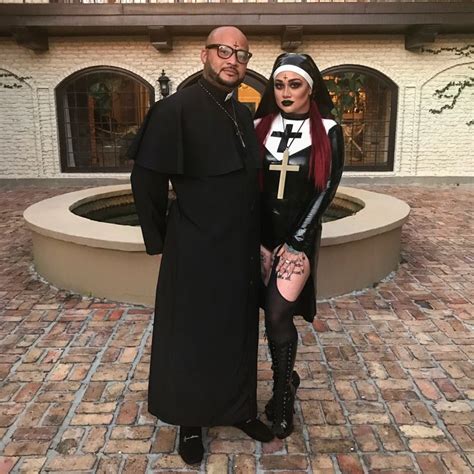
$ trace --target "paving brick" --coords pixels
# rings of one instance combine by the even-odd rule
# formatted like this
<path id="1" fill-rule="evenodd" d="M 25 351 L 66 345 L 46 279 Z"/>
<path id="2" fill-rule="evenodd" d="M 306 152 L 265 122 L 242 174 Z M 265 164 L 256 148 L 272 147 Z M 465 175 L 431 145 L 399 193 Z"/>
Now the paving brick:
<path id="1" fill-rule="evenodd" d="M 98 474 L 103 474 L 116 473 L 120 472 L 120 466 L 122 463 L 122 456 L 118 455 L 113 455 L 107 456 L 107 455 L 101 457 L 99 461 L 98 465 L 95 471 Z"/>
<path id="2" fill-rule="evenodd" d="M 453 383 L 447 378 L 441 379 L 435 379 L 434 382 L 436 384 L 447 400 L 452 401 L 456 400 L 462 397 L 461 393 L 457 389 Z"/>
<path id="3" fill-rule="evenodd" d="M 311 456 L 311 464 L 312 472 L 316 474 L 334 474 L 334 472 L 337 472 L 332 460 L 330 456 L 322 454 L 322 455 Z"/>
<path id="4" fill-rule="evenodd" d="M 57 426 L 62 424 L 70 409 L 71 405 L 70 403 L 55 403 L 49 407 L 46 413 L 42 422 L 43 425 L 48 426 L 52 425 Z"/>
<path id="5" fill-rule="evenodd" d="M 458 474 L 471 474 L 472 472 L 471 468 L 467 464 L 461 457 L 458 453 L 448 453 L 441 455 L 441 459 L 448 469 L 448 471 Z"/>
<path id="6" fill-rule="evenodd" d="M 446 468 L 441 461 L 436 455 L 432 454 L 416 454 L 415 457 L 421 472 L 424 474 L 444 474 L 448 472 Z"/>
<path id="7" fill-rule="evenodd" d="M 310 438 L 310 444 L 312 452 L 317 453 L 346 453 L 354 450 L 354 441 L 351 436 L 351 435 L 346 427 L 334 426 L 309 426 L 308 430 Z"/>
<path id="8" fill-rule="evenodd" d="M 154 443 L 151 452 L 154 453 L 169 453 L 174 451 L 174 448 L 177 441 L 177 435 L 178 431 L 176 427 L 163 426 L 159 428 L 159 429 L 156 435 Z"/>
<path id="9" fill-rule="evenodd" d="M 120 408 L 119 414 L 117 418 L 117 424 L 133 424 L 137 417 L 139 408 L 137 403 L 130 401 L 131 402 L 126 402 L 121 405 Z"/>
<path id="10" fill-rule="evenodd" d="M 228 455 L 222 454 L 212 454 L 207 457 L 206 464 L 206 473 L 213 474 L 219 474 L 228 472 L 228 467 L 230 459 Z"/>
<path id="11" fill-rule="evenodd" d="M 302 413 L 306 424 L 324 424 L 324 415 L 320 403 L 314 401 L 310 402 L 308 401 L 304 401 L 300 403 Z"/>
<path id="12" fill-rule="evenodd" d="M 374 430 L 371 426 L 365 425 L 360 425 L 352 427 L 354 438 L 361 452 L 378 451 L 378 445 Z"/>
<path id="13" fill-rule="evenodd" d="M 378 435 L 379 439 L 380 439 L 384 449 L 387 451 L 404 451 L 404 445 L 397 431 L 393 426 L 389 425 L 377 425 L 374 429 Z"/>
<path id="14" fill-rule="evenodd" d="M 366 455 L 365 457 L 369 470 L 396 469 L 408 469 L 413 468 L 413 463 L 410 456 L 402 454 L 396 454 L 392 455 L 388 454 L 372 454 L 370 455 Z"/>
<path id="15" fill-rule="evenodd" d="M 76 454 L 81 443 L 82 437 L 85 431 L 85 428 L 71 428 L 65 431 L 62 438 L 54 449 L 60 454 L 65 455 L 69 455 Z"/>
<path id="16" fill-rule="evenodd" d="M 101 415 L 93 414 L 81 415 L 75 415 L 71 421 L 71 425 L 108 425 L 112 421 L 113 415 L 111 414 L 99 414 Z"/>
<path id="17" fill-rule="evenodd" d="M 290 437 L 286 438 L 285 442 L 287 451 L 290 454 L 306 454 L 307 451 L 305 439 L 300 427 L 297 427 Z M 270 443 L 264 443 L 263 446 L 264 446 Z"/>
<path id="18" fill-rule="evenodd" d="M 415 425 L 401 425 L 400 429 L 404 435 L 410 438 L 429 438 L 444 437 L 445 435 L 441 429 L 437 427 L 433 426 Z"/>
<path id="19" fill-rule="evenodd" d="M 267 454 L 271 454 L 280 453 L 284 451 L 285 449 L 285 441 L 281 440 L 276 437 L 271 441 L 263 444 L 262 447 L 262 453 Z"/>
<path id="20" fill-rule="evenodd" d="M 338 454 L 336 457 L 341 473 L 346 474 L 363 474 L 364 472 L 363 468 L 359 459 L 356 455 L 342 454 Z"/>
<path id="21" fill-rule="evenodd" d="M 13 441 L 7 444 L 4 449 L 3 454 L 7 456 L 17 456 L 38 455 L 45 454 L 47 451 L 50 444 L 48 441 L 32 441 Z"/>
<path id="22" fill-rule="evenodd" d="M 16 429 L 12 435 L 13 440 L 52 440 L 56 434 L 58 428 L 54 427 L 31 427 L 27 428 L 20 428 Z"/>
<path id="23" fill-rule="evenodd" d="M 414 452 L 438 452 L 436 453 L 451 451 L 455 450 L 454 446 L 449 442 L 444 440 L 434 439 L 413 439 L 409 441 L 409 445 L 410 449 Z"/>
<path id="24" fill-rule="evenodd" d="M 87 453 L 95 453 L 99 451 L 105 444 L 105 437 L 107 430 L 105 427 L 100 427 L 94 426 L 89 428 L 82 450 Z"/>
<path id="25" fill-rule="evenodd" d="M 250 440 L 222 440 L 216 439 L 211 441 L 209 445 L 209 453 L 219 453 L 228 454 L 239 453 L 250 454 L 255 452 L 256 447 L 254 441 Z"/>
<path id="26" fill-rule="evenodd" d="M 255 457 L 251 455 L 242 454 L 234 455 L 234 461 L 232 471 L 235 474 L 255 474 L 256 470 L 256 464 Z"/>
<path id="27" fill-rule="evenodd" d="M 35 382 L 31 382 L 24 385 L 16 394 L 14 398 L 14 402 L 28 402 L 32 400 L 41 387 L 41 383 Z"/>
<path id="28" fill-rule="evenodd" d="M 441 394 L 434 384 L 427 380 L 421 379 L 415 379 L 416 384 L 424 397 L 431 400 L 438 400 L 440 399 L 442 395 Z"/>
<path id="29" fill-rule="evenodd" d="M 23 474 L 29 474 L 36 473 L 40 473 L 46 461 L 46 457 L 24 457 L 24 459 L 19 467 L 19 472 Z"/>
<path id="30" fill-rule="evenodd" d="M 470 426 L 448 425 L 447 428 L 450 433 L 458 444 L 463 452 L 474 452 L 474 429 L 472 425 Z"/>
<path id="31" fill-rule="evenodd" d="M 187 466 L 178 454 L 165 454 L 155 461 L 152 466 L 152 469 L 157 470 L 164 470 L 167 472 L 171 472 L 171 470 L 176 469 L 182 470 L 187 467 Z"/>
<path id="32" fill-rule="evenodd" d="M 89 454 L 87 455 L 73 455 L 63 456 L 59 455 L 54 457 L 46 463 L 46 470 L 51 471 L 78 471 L 92 469 L 97 459 L 95 455 Z"/>
<path id="33" fill-rule="evenodd" d="M 12 471 L 12 470 L 16 463 L 17 463 L 18 459 L 17 457 L 10 456 L 8 457 L 4 456 L 0 456 L 0 473 L 2 474 L 6 474 Z"/>
<path id="34" fill-rule="evenodd" d="M 148 459 L 146 456 L 134 455 L 133 456 L 129 455 L 126 460 L 122 472 L 124 474 L 144 474 L 149 471 L 147 470 L 148 466 Z"/>
<path id="35" fill-rule="evenodd" d="M 12 383 L 4 382 L 0 388 L 0 402 L 5 402 L 9 400 L 22 386 L 20 383 Z M 19 402 L 22 400 L 15 400 Z"/>
<path id="36" fill-rule="evenodd" d="M 135 454 L 148 453 L 150 450 L 150 440 L 110 440 L 105 444 L 104 452 L 109 453 L 128 453 Z"/>
<path id="37" fill-rule="evenodd" d="M 263 455 L 260 459 L 260 465 L 262 469 L 271 470 L 306 470 L 308 463 L 306 456 L 298 455 Z"/>
<path id="38" fill-rule="evenodd" d="M 154 426 L 139 426 L 135 427 L 127 426 L 118 426 L 112 429 L 110 439 L 150 439 L 152 434 L 154 430 Z"/>

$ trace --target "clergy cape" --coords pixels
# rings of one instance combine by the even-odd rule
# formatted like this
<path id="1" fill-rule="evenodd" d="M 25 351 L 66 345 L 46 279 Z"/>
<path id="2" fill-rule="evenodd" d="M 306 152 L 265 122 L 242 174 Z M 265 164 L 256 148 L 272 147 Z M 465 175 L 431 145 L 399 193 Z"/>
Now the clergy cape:
<path id="1" fill-rule="evenodd" d="M 246 147 L 242 147 L 233 123 L 198 83 L 155 104 L 150 110 L 130 150 L 130 157 L 136 159 L 131 179 L 136 206 L 148 254 L 163 253 L 157 288 L 149 381 L 148 410 L 164 422 L 178 425 L 209 426 L 233 424 L 256 416 L 256 377 L 258 333 L 259 230 L 258 215 L 258 148 L 250 113 L 246 107 L 231 98 Z M 232 115 L 231 103 L 224 100 L 226 94 L 202 79 L 202 83 Z M 172 201 L 166 219 L 169 178 L 177 197 Z"/>

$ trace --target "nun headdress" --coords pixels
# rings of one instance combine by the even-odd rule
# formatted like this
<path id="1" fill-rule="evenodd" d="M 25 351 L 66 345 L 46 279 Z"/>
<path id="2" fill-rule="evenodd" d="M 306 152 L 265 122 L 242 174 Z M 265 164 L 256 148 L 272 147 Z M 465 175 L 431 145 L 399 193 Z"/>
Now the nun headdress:
<path id="1" fill-rule="evenodd" d="M 261 101 L 255 115 L 255 119 L 271 114 L 276 114 L 280 111 L 275 101 L 274 90 L 274 82 L 275 76 L 284 71 L 292 71 L 302 76 L 312 88 L 311 98 L 316 104 L 320 113 L 323 118 L 332 118 L 331 111 L 334 107 L 329 93 L 319 70 L 312 58 L 308 54 L 290 53 L 283 53 L 276 58 L 270 78 L 263 93 Z"/>

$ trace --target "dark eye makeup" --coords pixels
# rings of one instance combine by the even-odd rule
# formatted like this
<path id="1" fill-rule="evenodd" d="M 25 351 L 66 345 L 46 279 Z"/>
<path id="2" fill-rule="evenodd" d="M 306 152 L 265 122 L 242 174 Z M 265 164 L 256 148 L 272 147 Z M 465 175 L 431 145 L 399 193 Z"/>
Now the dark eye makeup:
<path id="1" fill-rule="evenodd" d="M 294 79 L 289 81 L 288 80 L 289 87 L 293 89 L 297 89 L 302 86 L 302 81 L 301 81 L 298 79 Z M 285 86 L 284 82 L 280 81 L 276 81 L 274 85 L 275 89 L 282 90 Z"/>

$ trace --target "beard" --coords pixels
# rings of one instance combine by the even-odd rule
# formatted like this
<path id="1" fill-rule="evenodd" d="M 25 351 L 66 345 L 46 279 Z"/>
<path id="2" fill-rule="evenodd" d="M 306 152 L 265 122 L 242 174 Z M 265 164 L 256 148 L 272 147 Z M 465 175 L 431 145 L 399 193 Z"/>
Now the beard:
<path id="1" fill-rule="evenodd" d="M 225 80 L 220 77 L 219 73 L 215 71 L 209 63 L 204 64 L 204 71 L 209 79 L 218 84 L 227 88 L 232 89 L 238 86 L 242 83 L 244 78 L 237 77 L 233 80 Z"/>

